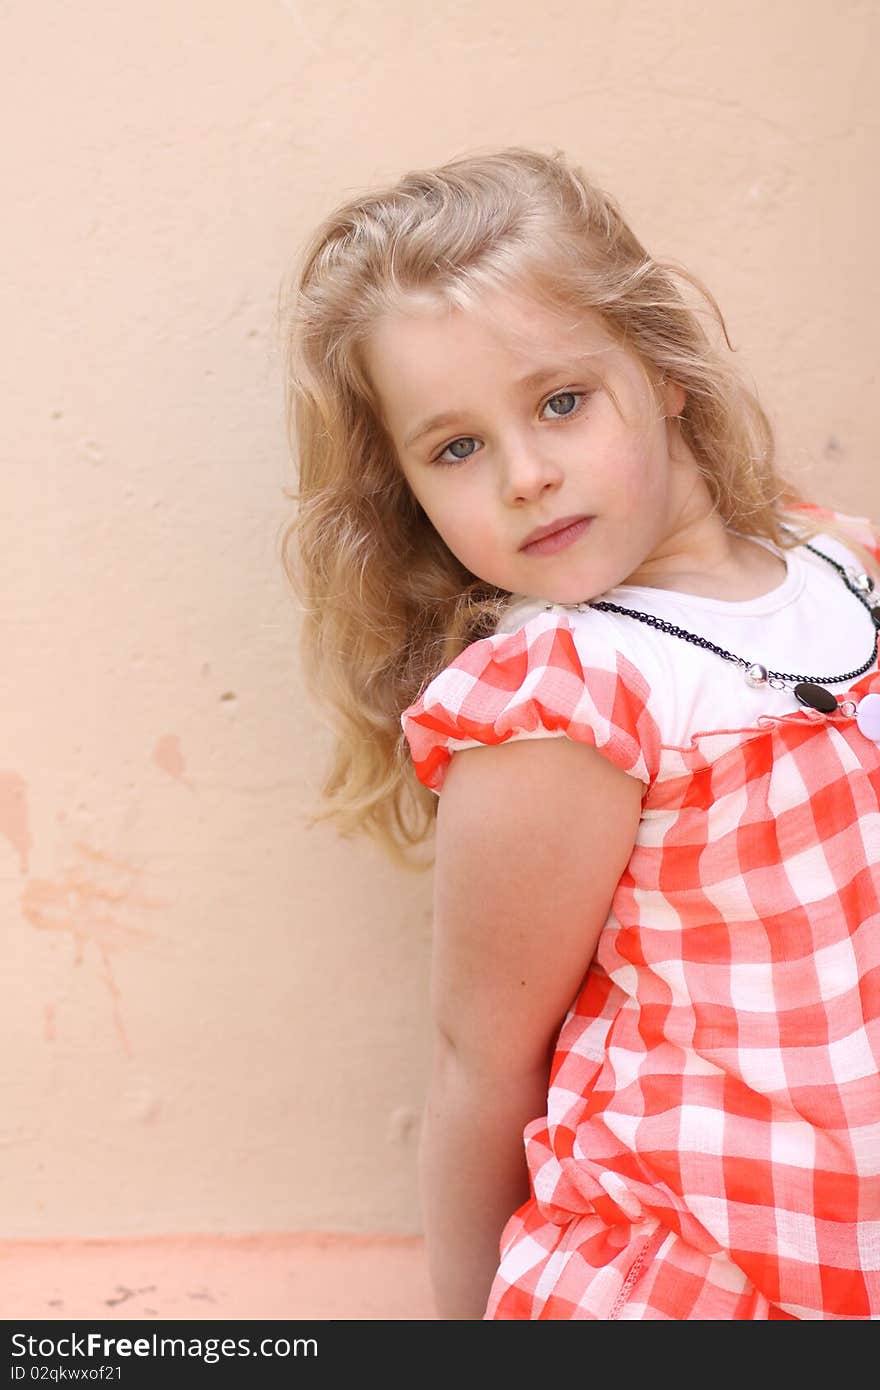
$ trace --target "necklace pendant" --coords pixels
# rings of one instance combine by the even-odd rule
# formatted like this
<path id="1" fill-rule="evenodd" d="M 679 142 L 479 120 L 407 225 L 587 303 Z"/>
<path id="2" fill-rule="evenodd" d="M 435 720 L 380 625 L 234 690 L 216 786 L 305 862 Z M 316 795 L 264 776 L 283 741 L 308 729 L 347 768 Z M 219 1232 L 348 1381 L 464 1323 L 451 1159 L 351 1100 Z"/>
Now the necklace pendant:
<path id="1" fill-rule="evenodd" d="M 746 683 L 753 688 L 758 688 L 766 684 L 768 679 L 768 672 L 767 668 L 759 663 L 753 663 L 747 670 L 745 674 Z"/>
<path id="2" fill-rule="evenodd" d="M 794 687 L 794 695 L 802 705 L 806 706 L 825 713 L 830 713 L 837 710 L 838 704 L 836 697 L 824 687 L 812 682 L 801 682 Z"/>
<path id="3" fill-rule="evenodd" d="M 869 693 L 860 699 L 856 712 L 856 723 L 861 733 L 866 737 L 875 741 L 880 741 L 880 693 Z"/>
<path id="4" fill-rule="evenodd" d="M 871 592 L 874 588 L 874 580 L 870 575 L 864 572 L 860 572 L 855 575 L 853 582 L 856 589 L 862 592 Z"/>

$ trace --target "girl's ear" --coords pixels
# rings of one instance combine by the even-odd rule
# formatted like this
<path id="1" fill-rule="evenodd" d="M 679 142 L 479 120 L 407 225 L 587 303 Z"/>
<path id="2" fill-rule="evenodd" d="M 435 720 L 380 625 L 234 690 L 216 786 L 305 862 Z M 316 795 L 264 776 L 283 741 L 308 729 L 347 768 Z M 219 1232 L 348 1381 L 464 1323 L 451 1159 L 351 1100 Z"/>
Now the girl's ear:
<path id="1" fill-rule="evenodd" d="M 684 389 L 679 383 L 666 379 L 661 385 L 661 397 L 664 408 L 664 415 L 668 418 L 674 418 L 680 416 L 686 401 L 686 393 Z"/>

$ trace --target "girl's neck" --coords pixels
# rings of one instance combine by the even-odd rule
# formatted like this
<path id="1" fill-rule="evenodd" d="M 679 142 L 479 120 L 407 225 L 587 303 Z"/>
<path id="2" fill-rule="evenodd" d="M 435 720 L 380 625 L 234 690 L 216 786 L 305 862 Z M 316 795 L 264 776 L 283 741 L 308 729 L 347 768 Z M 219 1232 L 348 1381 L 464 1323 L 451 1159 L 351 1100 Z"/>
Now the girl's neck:
<path id="1" fill-rule="evenodd" d="M 654 588 L 672 590 L 694 596 L 731 601 L 746 601 L 764 596 L 783 583 L 787 573 L 787 566 L 784 560 L 756 542 L 728 532 L 728 554 L 709 571 L 676 571 L 640 578 L 634 576 L 626 582 Z"/>

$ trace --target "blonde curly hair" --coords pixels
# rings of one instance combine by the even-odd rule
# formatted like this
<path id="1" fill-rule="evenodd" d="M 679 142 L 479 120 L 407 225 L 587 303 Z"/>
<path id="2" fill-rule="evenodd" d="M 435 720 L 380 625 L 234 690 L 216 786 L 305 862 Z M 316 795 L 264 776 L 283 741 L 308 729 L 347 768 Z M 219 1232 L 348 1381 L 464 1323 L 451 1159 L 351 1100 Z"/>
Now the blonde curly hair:
<path id="1" fill-rule="evenodd" d="M 332 759 L 311 824 L 330 819 L 342 835 L 370 834 L 405 868 L 426 869 L 432 860 L 414 861 L 409 852 L 428 838 L 438 798 L 416 779 L 399 718 L 437 672 L 474 640 L 491 634 L 513 597 L 469 572 L 445 546 L 411 493 L 382 420 L 377 396 L 364 366 L 363 349 L 378 318 L 419 296 L 439 304 L 468 308 L 485 289 L 528 283 L 561 309 L 598 311 L 611 334 L 647 368 L 685 388 L 680 427 L 723 522 L 734 532 L 766 538 L 785 550 L 820 532 L 836 533 L 880 579 L 874 555 L 834 524 L 829 510 L 807 501 L 775 468 L 773 429 L 754 391 L 744 384 L 699 320 L 706 308 L 688 303 L 679 285 L 695 290 L 733 352 L 721 311 L 705 285 L 676 262 L 655 260 L 635 237 L 614 200 L 558 150 L 551 154 L 514 146 L 407 173 L 394 184 L 350 199 L 323 218 L 278 297 L 288 435 L 298 473 L 297 512 L 282 532 L 282 566 L 302 605 L 300 649 L 308 692 L 336 737 Z"/>

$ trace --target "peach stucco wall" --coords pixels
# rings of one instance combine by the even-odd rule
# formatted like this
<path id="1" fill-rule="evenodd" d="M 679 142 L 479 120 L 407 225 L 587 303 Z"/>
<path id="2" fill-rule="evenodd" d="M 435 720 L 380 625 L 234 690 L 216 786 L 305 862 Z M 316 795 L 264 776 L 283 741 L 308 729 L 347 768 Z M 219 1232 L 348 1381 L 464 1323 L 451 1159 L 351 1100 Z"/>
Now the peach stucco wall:
<path id="1" fill-rule="evenodd" d="M 119 1280 L 142 1239 L 307 1232 L 418 1238 L 421 1228 L 415 1156 L 428 1053 L 427 988 L 432 883 L 394 867 L 375 847 L 303 825 L 327 753 L 327 735 L 305 697 L 294 651 L 298 612 L 283 583 L 277 543 L 290 484 L 273 322 L 278 285 L 312 224 L 339 199 L 414 167 L 505 142 L 564 149 L 617 196 L 644 242 L 702 274 L 722 305 L 740 358 L 777 425 L 782 464 L 833 505 L 880 515 L 875 337 L 879 7 L 859 0 L 740 0 L 726 4 L 646 0 L 456 0 L 427 6 L 398 0 L 203 0 L 39 5 L 13 0 L 3 6 L 0 95 L 3 111 L 3 719 L 0 785 L 3 1004 L 0 1229 L 9 1242 L 122 1241 Z"/>

